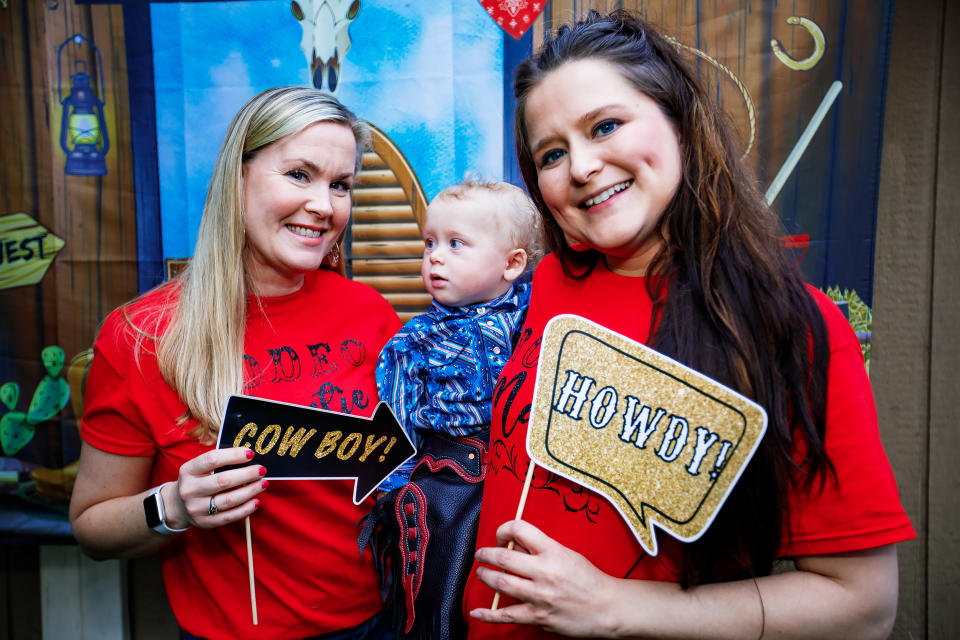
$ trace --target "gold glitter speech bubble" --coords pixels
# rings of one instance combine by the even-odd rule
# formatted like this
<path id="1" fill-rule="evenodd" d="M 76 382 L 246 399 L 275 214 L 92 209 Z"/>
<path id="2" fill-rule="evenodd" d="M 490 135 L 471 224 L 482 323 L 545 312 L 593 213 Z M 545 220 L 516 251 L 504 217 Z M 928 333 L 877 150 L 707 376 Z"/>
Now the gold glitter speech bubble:
<path id="1" fill-rule="evenodd" d="M 767 417 L 763 407 L 715 381 L 643 345 L 578 316 L 564 315 L 552 319 L 545 329 L 527 441 L 528 453 L 537 464 L 606 496 L 629 523 L 642 547 L 651 555 L 658 553 L 654 524 L 683 541 L 694 541 L 707 529 L 758 446 L 766 427 Z"/>

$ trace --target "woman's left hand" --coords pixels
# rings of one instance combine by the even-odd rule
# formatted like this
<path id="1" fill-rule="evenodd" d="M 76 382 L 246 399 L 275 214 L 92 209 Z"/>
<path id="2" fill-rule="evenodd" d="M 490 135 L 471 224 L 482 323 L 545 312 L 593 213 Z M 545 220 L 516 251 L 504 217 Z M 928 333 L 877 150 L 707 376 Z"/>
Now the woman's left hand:
<path id="1" fill-rule="evenodd" d="M 529 523 L 515 520 L 506 523 L 497 530 L 498 545 L 514 542 L 515 548 L 479 548 L 475 559 L 494 568 L 478 567 L 478 577 L 492 588 L 521 601 L 498 610 L 474 609 L 469 614 L 482 622 L 532 624 L 560 634 L 583 637 L 726 638 L 762 637 L 805 638 L 887 638 L 892 630 L 897 604 L 897 565 L 895 545 L 820 556 L 795 556 L 796 570 L 750 580 L 705 584 L 686 590 L 674 583 L 614 578 L 598 569 L 581 555 L 557 542 Z"/>
<path id="2" fill-rule="evenodd" d="M 523 602 L 496 609 L 475 609 L 469 612 L 472 617 L 488 623 L 517 623 L 537 625 L 549 631 L 579 637 L 613 635 L 613 630 L 602 627 L 612 618 L 603 611 L 603 603 L 612 602 L 609 591 L 615 588 L 616 580 L 598 569 L 580 554 L 558 543 L 533 525 L 521 520 L 514 520 L 501 525 L 497 531 L 498 547 L 477 549 L 476 560 L 496 568 L 478 567 L 477 575 L 486 585 Z M 514 550 L 505 548 L 509 542 L 514 542 Z"/>

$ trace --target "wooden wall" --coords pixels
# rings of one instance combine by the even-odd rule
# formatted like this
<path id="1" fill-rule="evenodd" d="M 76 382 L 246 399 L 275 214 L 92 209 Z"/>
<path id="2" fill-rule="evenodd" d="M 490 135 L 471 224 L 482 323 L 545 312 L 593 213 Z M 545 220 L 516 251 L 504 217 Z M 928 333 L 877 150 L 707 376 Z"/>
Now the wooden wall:
<path id="1" fill-rule="evenodd" d="M 960 360 L 958 276 L 960 272 L 960 129 L 955 116 L 960 104 L 960 7 L 945 0 L 920 3 L 899 2 L 895 4 L 880 183 L 875 273 L 872 375 L 884 443 L 899 482 L 902 498 L 920 537 L 900 547 L 900 608 L 893 638 L 960 638 L 960 545 L 957 534 L 960 516 L 955 506 L 960 480 L 952 461 L 960 450 L 960 416 L 952 366 Z M 135 250 L 128 126 L 119 92 L 125 91 L 119 9 L 107 6 L 77 7 L 63 1 L 51 12 L 41 0 L 10 0 L 8 8 L 0 8 L 0 90 L 5 111 L 0 123 L 0 214 L 25 211 L 66 240 L 68 245 L 39 287 L 0 291 L 0 337 L 17 336 L 16 351 L 5 366 L 33 366 L 40 347 L 60 343 L 70 356 L 91 341 L 101 312 L 135 293 Z M 67 36 L 90 24 L 90 15 L 104 30 L 91 35 L 103 53 L 114 116 L 108 165 L 111 173 L 102 179 L 63 176 L 63 156 L 58 147 L 59 106 L 55 102 L 56 49 Z M 40 592 L 37 547 L 0 548 L 0 640 L 38 637 Z M 148 560 L 131 563 L 131 622 L 134 638 L 171 638 L 176 636 L 162 595 L 156 564 Z M 129 293 L 117 294 L 103 283 L 117 278 Z M 603 9 L 628 3 L 594 2 Z M 91 261 L 103 255 L 99 275 Z M 544 11 L 556 11 L 561 3 L 555 0 Z"/>
<path id="2" fill-rule="evenodd" d="M 956 506 L 960 480 L 955 461 L 960 448 L 959 412 L 954 367 L 960 358 L 958 280 L 960 273 L 960 185 L 960 130 L 955 115 L 960 105 L 960 8 L 956 3 L 943 0 L 919 3 L 899 2 L 895 8 L 878 213 L 873 340 L 871 373 L 884 443 L 898 480 L 901 497 L 920 537 L 900 546 L 900 605 L 894 638 L 960 638 L 960 536 L 960 514 Z"/>
<path id="3" fill-rule="evenodd" d="M 0 290 L 0 382 L 14 381 L 20 385 L 19 410 L 25 411 L 34 389 L 45 372 L 39 354 L 46 345 L 60 345 L 68 358 L 91 346 L 102 318 L 111 309 L 137 294 L 137 252 L 126 57 L 121 8 L 112 6 L 77 6 L 70 0 L 9 0 L 0 4 L 0 136 L 0 216 L 23 211 L 66 242 L 39 284 Z M 104 108 L 111 147 L 106 157 L 108 175 L 99 178 L 64 175 L 65 155 L 59 145 L 62 108 L 57 98 L 57 52 L 61 43 L 77 32 L 98 45 L 103 61 L 103 88 L 94 80 L 94 87 L 106 104 Z M 0 545 L 0 639 L 41 638 L 39 549 L 36 545 Z M 60 438 L 76 427 L 69 406 L 62 421 L 50 421 L 37 426 L 51 445 L 31 461 L 57 468 L 74 460 L 62 458 L 78 451 L 64 452 Z M 78 47 L 65 46 L 62 64 L 64 98 L 68 94 L 75 55 L 81 55 L 90 74 L 95 73 L 96 61 L 89 46 Z"/>
<path id="4" fill-rule="evenodd" d="M 772 184 L 835 80 L 843 85 L 795 167 L 788 171 L 771 203 L 781 215 L 788 235 L 796 237 L 801 267 L 810 283 L 822 288 L 833 286 L 855 290 L 869 305 L 872 301 L 874 232 L 882 121 L 884 66 L 888 48 L 887 34 L 894 0 L 795 0 L 791 2 L 720 0 L 710 2 L 643 0 L 550 0 L 534 28 L 533 41 L 539 43 L 544 29 L 559 25 L 594 9 L 602 12 L 619 7 L 636 13 L 679 42 L 711 95 L 715 95 L 739 131 L 746 159 L 764 188 Z M 808 20 L 822 33 L 824 44 L 811 68 L 796 64 L 817 52 L 812 34 L 787 22 L 796 15 Z M 776 40 L 793 61 L 785 62 L 773 54 L 771 42 Z"/>
<path id="5" fill-rule="evenodd" d="M 14 288 L 0 293 L 4 310 L 18 309 L 17 314 L 3 313 L 4 322 L 12 322 L 15 333 L 27 338 L 39 324 L 47 329 L 40 342 L 60 345 L 69 357 L 90 346 L 100 322 L 107 311 L 136 294 L 136 229 L 125 49 L 121 9 L 118 5 L 78 6 L 70 2 L 48 3 L 11 0 L 7 9 L 0 11 L 0 36 L 3 40 L 0 83 L 13 100 L 7 102 L 12 116 L 3 120 L 2 172 L 5 188 L 0 195 L 0 214 L 25 211 L 67 242 L 39 288 L 40 294 Z M 108 174 L 102 177 L 69 176 L 63 173 L 64 155 L 59 146 L 61 107 L 57 99 L 57 50 L 62 42 L 75 33 L 83 34 L 99 47 L 103 61 L 104 88 L 98 89 L 103 100 L 111 146 L 106 158 Z M 69 44 L 61 55 L 64 97 L 69 91 L 69 73 L 78 52 L 91 72 L 97 65 L 89 47 Z M 35 349 L 22 355 L 36 358 Z"/>
<path id="6" fill-rule="evenodd" d="M 4 381 L 13 380 L 21 386 L 21 406 L 26 404 L 44 371 L 38 355 L 46 345 L 60 345 L 68 358 L 91 346 L 100 322 L 110 310 L 137 294 L 136 218 L 130 140 L 125 48 L 121 9 L 116 6 L 77 6 L 70 2 L 42 2 L 11 0 L 5 9 L 0 9 L 0 88 L 3 92 L 4 117 L 0 119 L 3 143 L 0 147 L 0 215 L 24 212 L 66 242 L 39 285 L 0 290 L 0 371 Z M 102 53 L 104 86 L 95 88 L 106 104 L 104 108 L 111 147 L 106 157 L 108 175 L 99 178 L 64 174 L 65 155 L 59 145 L 62 108 L 57 98 L 57 52 L 61 43 L 76 32 L 93 41 Z M 93 76 L 98 65 L 91 47 L 65 46 L 61 60 L 64 98 L 70 91 L 69 74 L 79 54 Z"/>
<path id="7" fill-rule="evenodd" d="M 755 105 L 753 128 L 754 139 L 750 145 L 751 117 L 740 88 L 717 66 L 691 56 L 703 81 L 713 90 L 719 90 L 719 100 L 740 132 L 745 146 L 752 147 L 747 160 L 764 184 L 769 183 L 795 144 L 797 132 L 792 125 L 798 114 L 812 114 L 837 74 L 838 64 L 842 56 L 858 57 L 860 43 L 844 39 L 846 15 L 868 15 L 872 8 L 862 0 L 843 2 L 758 2 L 747 10 L 733 2 L 653 2 L 647 0 L 550 0 L 544 10 L 542 30 L 558 26 L 593 9 L 602 13 L 616 9 L 630 10 L 686 45 L 695 46 L 728 69 L 740 79 Z M 814 41 L 802 29 L 790 26 L 785 20 L 794 14 L 808 18 L 821 27 L 828 41 L 823 57 L 812 69 L 798 72 L 776 61 L 770 53 L 770 38 L 778 39 L 793 58 L 802 59 L 814 53 Z M 534 42 L 540 42 L 542 31 L 534 34 Z M 841 42 L 846 52 L 835 45 Z"/>

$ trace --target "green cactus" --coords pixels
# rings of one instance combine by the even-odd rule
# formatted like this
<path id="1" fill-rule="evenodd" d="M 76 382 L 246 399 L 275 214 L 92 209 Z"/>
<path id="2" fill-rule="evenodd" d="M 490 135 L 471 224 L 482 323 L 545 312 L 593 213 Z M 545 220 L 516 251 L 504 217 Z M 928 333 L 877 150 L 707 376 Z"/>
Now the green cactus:
<path id="1" fill-rule="evenodd" d="M 24 413 L 11 411 L 3 415 L 0 419 L 0 442 L 4 455 L 13 456 L 23 448 L 32 438 L 36 429 L 33 424 L 29 424 Z"/>
<path id="2" fill-rule="evenodd" d="M 48 346 L 41 351 L 41 360 L 47 373 L 40 381 L 32 397 L 27 413 L 15 411 L 19 397 L 19 386 L 13 382 L 8 382 L 0 386 L 0 399 L 9 411 L 0 418 L 0 447 L 5 455 L 12 456 L 19 452 L 33 437 L 35 432 L 35 425 L 50 419 L 57 415 L 66 405 L 69 400 L 69 384 L 60 376 L 65 360 L 64 351 L 58 346 Z"/>
<path id="3" fill-rule="evenodd" d="M 69 387 L 66 381 L 60 377 L 45 376 L 39 383 L 31 401 L 27 414 L 27 421 L 33 423 L 39 423 L 50 419 L 57 415 L 66 405 L 69 399 Z"/>
<path id="4" fill-rule="evenodd" d="M 41 353 L 41 360 L 49 376 L 56 378 L 58 377 L 63 367 L 65 360 L 65 353 L 59 346 L 53 345 L 43 349 Z"/>
<path id="5" fill-rule="evenodd" d="M 8 382 L 0 386 L 0 401 L 11 411 L 16 407 L 19 397 L 19 386 L 14 382 Z"/>

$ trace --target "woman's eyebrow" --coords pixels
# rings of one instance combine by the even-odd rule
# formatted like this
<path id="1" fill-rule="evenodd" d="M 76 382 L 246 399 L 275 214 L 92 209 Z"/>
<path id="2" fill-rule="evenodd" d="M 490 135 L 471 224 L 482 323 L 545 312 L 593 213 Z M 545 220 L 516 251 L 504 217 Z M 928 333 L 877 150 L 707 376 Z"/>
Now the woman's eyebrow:
<path id="1" fill-rule="evenodd" d="M 301 165 L 307 168 L 314 173 L 319 173 L 322 171 L 320 166 L 311 160 L 304 158 L 294 157 L 287 160 L 292 163 Z M 334 180 L 341 180 L 355 177 L 354 176 L 354 171 L 350 170 L 345 172 L 334 178 Z"/>
<path id="2" fill-rule="evenodd" d="M 612 103 L 608 104 L 605 104 L 583 114 L 578 120 L 581 125 L 585 125 L 596 119 L 598 117 L 604 112 L 610 109 L 620 107 L 619 103 Z"/>
<path id="3" fill-rule="evenodd" d="M 610 103 L 602 105 L 583 114 L 576 119 L 577 126 L 583 127 L 588 125 L 606 111 L 610 109 L 616 109 L 623 106 L 618 103 Z M 531 146 L 531 150 L 534 154 L 540 150 L 545 146 L 559 136 L 551 134 L 539 140 L 535 141 Z"/>

